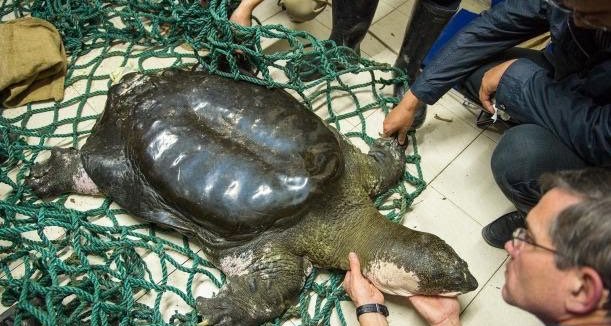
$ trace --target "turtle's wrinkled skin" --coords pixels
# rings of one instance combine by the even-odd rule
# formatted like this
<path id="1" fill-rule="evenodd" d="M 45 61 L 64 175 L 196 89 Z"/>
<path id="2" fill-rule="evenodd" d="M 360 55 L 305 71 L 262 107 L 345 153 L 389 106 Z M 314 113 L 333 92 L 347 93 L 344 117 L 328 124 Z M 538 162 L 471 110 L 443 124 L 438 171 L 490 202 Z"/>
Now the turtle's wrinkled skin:
<path id="1" fill-rule="evenodd" d="M 198 298 L 197 306 L 205 325 L 256 325 L 273 319 L 294 303 L 313 265 L 329 269 L 348 269 L 348 252 L 353 251 L 360 257 L 364 274 L 383 291 L 399 295 L 426 294 L 455 295 L 476 289 L 477 283 L 463 260 L 442 240 L 435 235 L 414 231 L 386 220 L 374 207 L 371 198 L 387 190 L 400 179 L 404 167 L 402 150 L 393 141 L 377 140 L 366 156 L 282 89 L 269 89 L 200 72 L 166 71 L 157 75 L 128 75 L 110 90 L 105 110 L 82 149 L 54 149 L 48 161 L 33 168 L 27 183 L 43 198 L 70 192 L 107 195 L 131 213 L 158 224 L 175 229 L 201 242 L 208 256 L 227 275 L 227 283 L 214 298 Z"/>

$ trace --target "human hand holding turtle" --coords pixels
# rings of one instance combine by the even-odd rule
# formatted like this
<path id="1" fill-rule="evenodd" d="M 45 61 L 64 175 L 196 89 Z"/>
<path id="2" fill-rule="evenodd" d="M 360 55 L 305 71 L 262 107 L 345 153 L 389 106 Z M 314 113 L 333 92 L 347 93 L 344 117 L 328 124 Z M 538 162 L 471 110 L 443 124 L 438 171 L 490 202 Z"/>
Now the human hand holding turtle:
<path id="1" fill-rule="evenodd" d="M 429 325 L 434 326 L 453 326 L 460 325 L 459 315 L 460 311 L 460 305 L 456 297 L 431 296 L 415 295 L 408 298 L 412 305 Z M 355 253 L 351 252 L 349 255 L 350 270 L 346 273 L 343 284 L 344 289 L 357 307 L 368 304 L 384 304 L 384 296 L 369 280 L 362 275 L 359 259 Z M 359 316 L 359 322 L 361 326 L 369 326 L 388 325 L 386 319 L 382 314 L 376 313 L 367 313 Z"/>
<path id="2" fill-rule="evenodd" d="M 346 292 L 350 296 L 356 307 L 359 307 L 366 304 L 384 304 L 384 296 L 369 280 L 362 275 L 360 264 L 358 257 L 354 252 L 349 252 L 349 261 L 350 269 L 346 274 L 344 279 L 343 286 Z M 361 326 L 368 326 L 379 325 L 383 326 L 387 325 L 386 317 L 384 315 L 377 313 L 367 313 L 359 315 L 358 319 Z"/>
<path id="3" fill-rule="evenodd" d="M 346 273 L 343 284 L 345 290 L 357 307 L 366 304 L 384 304 L 384 298 L 382 293 L 367 279 L 361 274 L 360 266 L 360 262 L 357 255 L 352 251 L 349 255 L 350 270 Z"/>
<path id="4" fill-rule="evenodd" d="M 414 121 L 416 111 L 419 101 L 417 97 L 409 90 L 408 90 L 398 105 L 394 108 L 391 111 L 384 120 L 383 125 L 383 134 L 387 137 L 396 134 L 400 145 L 404 145 L 407 133 Z"/>
<path id="5" fill-rule="evenodd" d="M 427 322 L 430 326 L 451 326 L 460 325 L 459 315 L 460 311 L 460 305 L 456 297 L 431 296 L 417 295 L 408 298 L 412 305 Z"/>

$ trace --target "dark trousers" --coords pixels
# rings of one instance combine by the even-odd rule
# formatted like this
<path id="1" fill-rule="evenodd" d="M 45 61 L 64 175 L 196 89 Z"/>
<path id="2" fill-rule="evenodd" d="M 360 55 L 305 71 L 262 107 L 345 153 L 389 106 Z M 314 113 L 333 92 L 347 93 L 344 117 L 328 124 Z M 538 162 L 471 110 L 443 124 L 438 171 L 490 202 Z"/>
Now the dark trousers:
<path id="1" fill-rule="evenodd" d="M 535 124 L 520 124 L 505 131 L 493 153 L 491 160 L 491 169 L 496 182 L 504 194 L 515 206 L 521 213 L 526 213 L 539 201 L 541 194 L 538 180 L 543 173 L 563 170 L 584 168 L 588 166 L 574 151 L 561 142 L 559 138 L 545 128 Z M 499 63 L 515 58 L 527 58 L 541 66 L 549 68 L 549 64 L 540 51 L 514 48 L 506 52 L 502 57 L 483 65 L 470 75 L 459 87 L 464 95 L 478 102 L 479 92 L 482 78 L 485 72 Z"/>

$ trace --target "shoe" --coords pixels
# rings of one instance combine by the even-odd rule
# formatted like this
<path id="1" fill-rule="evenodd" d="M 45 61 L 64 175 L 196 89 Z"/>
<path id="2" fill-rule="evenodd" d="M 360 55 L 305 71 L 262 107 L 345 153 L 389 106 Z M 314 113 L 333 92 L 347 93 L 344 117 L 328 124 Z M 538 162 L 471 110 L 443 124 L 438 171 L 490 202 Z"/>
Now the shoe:
<path id="1" fill-rule="evenodd" d="M 520 227 L 525 227 L 525 217 L 520 211 L 515 211 L 503 215 L 484 227 L 482 230 L 482 237 L 492 247 L 503 249 L 506 242 L 512 239 L 512 235 L 515 230 Z"/>

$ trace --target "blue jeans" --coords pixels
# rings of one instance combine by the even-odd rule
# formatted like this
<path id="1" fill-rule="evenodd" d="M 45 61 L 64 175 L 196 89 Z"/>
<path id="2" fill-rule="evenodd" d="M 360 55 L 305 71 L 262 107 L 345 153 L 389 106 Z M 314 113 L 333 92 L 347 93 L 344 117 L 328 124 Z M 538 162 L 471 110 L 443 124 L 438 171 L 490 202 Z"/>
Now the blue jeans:
<path id="1" fill-rule="evenodd" d="M 548 130 L 535 124 L 523 124 L 511 128 L 505 131 L 493 153 L 491 160 L 491 169 L 496 182 L 505 195 L 522 213 L 526 213 L 537 203 L 541 196 L 538 180 L 543 173 L 564 170 L 585 168 L 589 165 L 579 157 Z"/>

